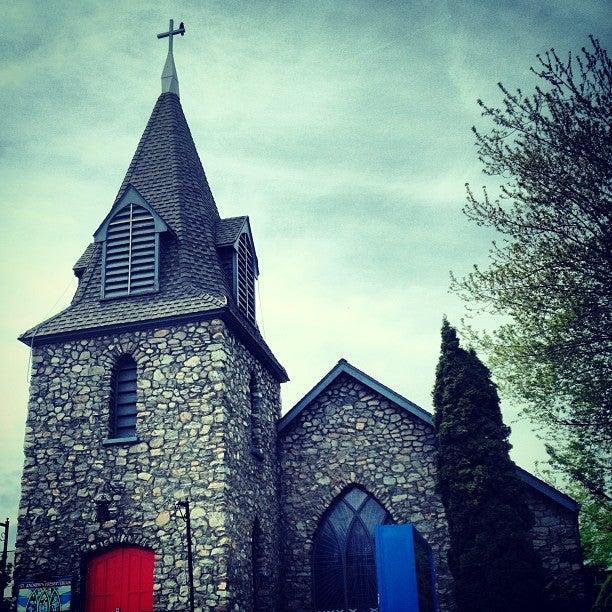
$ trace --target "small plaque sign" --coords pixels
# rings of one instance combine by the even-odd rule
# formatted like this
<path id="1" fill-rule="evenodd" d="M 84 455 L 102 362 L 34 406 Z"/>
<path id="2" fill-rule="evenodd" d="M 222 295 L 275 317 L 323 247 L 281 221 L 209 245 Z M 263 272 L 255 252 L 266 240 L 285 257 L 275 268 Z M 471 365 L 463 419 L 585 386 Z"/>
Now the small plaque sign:
<path id="1" fill-rule="evenodd" d="M 25 581 L 20 584 L 17 602 L 17 612 L 62 612 L 71 610 L 71 580 L 69 579 L 57 579 L 46 581 Z"/>

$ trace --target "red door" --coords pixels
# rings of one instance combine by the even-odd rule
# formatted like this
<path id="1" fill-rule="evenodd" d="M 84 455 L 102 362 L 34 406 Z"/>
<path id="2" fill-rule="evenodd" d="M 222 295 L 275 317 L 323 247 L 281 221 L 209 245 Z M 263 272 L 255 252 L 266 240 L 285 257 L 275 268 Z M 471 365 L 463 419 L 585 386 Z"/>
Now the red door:
<path id="1" fill-rule="evenodd" d="M 154 552 L 136 547 L 119 547 L 92 558 L 87 566 L 86 607 L 86 612 L 153 612 L 153 580 Z"/>

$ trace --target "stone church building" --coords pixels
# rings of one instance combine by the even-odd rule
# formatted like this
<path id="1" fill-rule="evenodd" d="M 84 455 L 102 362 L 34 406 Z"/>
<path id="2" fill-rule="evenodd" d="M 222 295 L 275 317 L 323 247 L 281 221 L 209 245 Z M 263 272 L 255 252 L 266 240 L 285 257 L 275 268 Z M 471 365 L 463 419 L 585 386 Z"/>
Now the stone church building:
<path id="1" fill-rule="evenodd" d="M 453 611 L 452 582 L 446 563 L 448 540 L 444 510 L 434 488 L 436 442 L 430 414 L 341 358 L 298 404 L 281 416 L 280 385 L 289 378 L 258 329 L 255 308 L 255 283 L 260 267 L 249 217 L 220 217 L 181 106 L 171 49 L 162 78 L 162 89 L 115 200 L 73 269 L 80 282 L 68 308 L 24 333 L 20 339 L 32 349 L 32 372 L 17 541 L 15 582 L 69 579 L 72 590 L 72 609 L 93 612 L 189 611 L 189 576 L 186 528 L 178 503 L 189 499 L 195 610 L 377 611 L 377 560 L 374 535 L 379 525 L 413 525 L 430 549 L 431 598 L 421 602 L 421 610 Z M 563 610 L 573 610 L 583 588 L 576 502 L 523 470 L 516 470 L 536 519 L 532 539 L 543 561 L 550 590 Z"/>

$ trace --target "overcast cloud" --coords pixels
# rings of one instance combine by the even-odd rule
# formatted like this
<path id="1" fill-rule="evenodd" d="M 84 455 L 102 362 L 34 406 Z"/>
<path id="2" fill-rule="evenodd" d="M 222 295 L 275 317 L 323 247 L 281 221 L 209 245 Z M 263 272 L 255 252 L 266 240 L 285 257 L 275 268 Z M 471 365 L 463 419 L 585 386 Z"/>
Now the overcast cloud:
<path id="1" fill-rule="evenodd" d="M 499 100 L 496 83 L 527 87 L 533 83 L 528 70 L 539 53 L 554 45 L 560 52 L 580 49 L 592 32 L 608 47 L 611 35 L 608 1 L 457 2 L 298 1 L 112 2 L 14 2 L 4 6 L 0 29 L 0 109 L 1 320 L 0 329 L 0 518 L 16 516 L 28 387 L 28 349 L 16 341 L 17 335 L 67 304 L 76 286 L 70 269 L 109 210 L 156 99 L 167 43 L 156 39 L 171 17 L 186 24 L 187 35 L 174 41 L 182 104 L 222 216 L 250 214 L 260 263 L 261 324 L 267 340 L 292 378 L 284 387 L 283 402 L 286 411 L 342 357 L 429 410 L 443 312 L 457 324 L 463 311 L 459 300 L 448 292 L 449 270 L 464 274 L 473 263 L 485 262 L 491 234 L 470 225 L 462 215 L 465 182 L 483 184 L 469 128 L 480 121 L 476 99 Z M 503 414 L 513 429 L 514 460 L 531 470 L 543 449 L 528 423 L 517 421 L 516 407 L 505 404 Z"/>

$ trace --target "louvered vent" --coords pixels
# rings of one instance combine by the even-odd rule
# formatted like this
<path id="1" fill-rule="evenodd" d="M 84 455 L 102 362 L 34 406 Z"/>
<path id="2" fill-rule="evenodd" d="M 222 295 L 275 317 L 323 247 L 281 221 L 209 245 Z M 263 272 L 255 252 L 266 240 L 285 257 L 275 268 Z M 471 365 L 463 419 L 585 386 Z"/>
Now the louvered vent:
<path id="1" fill-rule="evenodd" d="M 157 290 L 157 256 L 158 244 L 154 218 L 149 211 L 141 206 L 131 203 L 112 218 L 108 226 L 106 237 L 104 279 L 104 297 L 116 297 Z"/>
<path id="2" fill-rule="evenodd" d="M 135 361 L 131 357 L 127 356 L 120 359 L 116 368 L 113 379 L 113 393 L 111 409 L 112 410 L 111 429 L 111 437 L 116 438 L 127 438 L 136 436 L 136 407 L 137 369 Z"/>
<path id="3" fill-rule="evenodd" d="M 237 263 L 237 299 L 238 305 L 244 312 L 249 320 L 255 324 L 256 320 L 255 309 L 255 283 L 254 260 L 253 253 L 248 234 L 244 233 L 240 237 L 238 246 Z"/>

